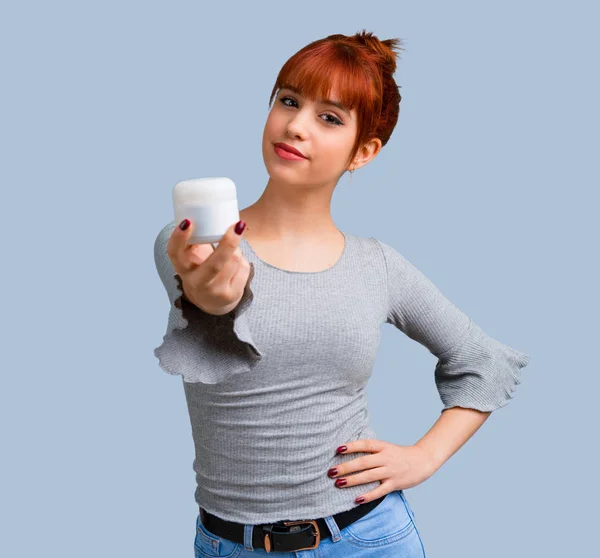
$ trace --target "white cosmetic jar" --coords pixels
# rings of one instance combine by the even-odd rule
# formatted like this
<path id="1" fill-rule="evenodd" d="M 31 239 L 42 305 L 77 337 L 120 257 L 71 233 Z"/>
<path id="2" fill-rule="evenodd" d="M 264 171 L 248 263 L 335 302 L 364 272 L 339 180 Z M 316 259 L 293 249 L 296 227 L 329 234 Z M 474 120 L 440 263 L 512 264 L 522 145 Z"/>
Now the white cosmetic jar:
<path id="1" fill-rule="evenodd" d="M 187 244 L 199 244 L 218 243 L 230 226 L 240 220 L 235 183 L 231 179 L 223 177 L 211 177 L 185 180 L 178 182 L 173 189 L 173 199 L 175 222 L 177 226 L 185 218 L 189 219 L 194 225 L 194 231 Z"/>

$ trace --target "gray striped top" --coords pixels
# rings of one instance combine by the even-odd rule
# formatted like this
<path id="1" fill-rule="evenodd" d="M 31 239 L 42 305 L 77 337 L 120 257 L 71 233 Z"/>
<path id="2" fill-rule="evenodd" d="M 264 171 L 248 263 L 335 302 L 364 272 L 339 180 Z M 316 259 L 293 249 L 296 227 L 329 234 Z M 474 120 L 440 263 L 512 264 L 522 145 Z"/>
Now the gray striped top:
<path id="1" fill-rule="evenodd" d="M 164 372 L 182 377 L 195 448 L 196 503 L 208 511 L 227 520 L 248 524 L 324 517 L 356 507 L 355 498 L 379 486 L 380 481 L 339 489 L 326 474 L 331 467 L 367 454 L 335 455 L 336 448 L 346 442 L 378 437 L 371 427 L 365 388 L 371 375 L 380 340 L 380 326 L 385 323 L 393 325 L 437 356 L 434 377 L 444 410 L 456 406 L 491 412 L 509 403 L 530 356 L 492 338 L 442 294 L 431 281 L 394 248 L 376 239 L 344 234 L 346 242 L 341 258 L 330 268 L 317 272 L 297 272 L 280 269 L 261 260 L 242 236 L 240 249 L 252 267 L 241 301 L 235 310 L 221 317 L 208 314 L 182 298 L 181 284 L 165 249 L 176 224 L 173 220 L 160 231 L 154 245 L 155 262 L 170 303 L 166 335 L 154 352 Z"/>

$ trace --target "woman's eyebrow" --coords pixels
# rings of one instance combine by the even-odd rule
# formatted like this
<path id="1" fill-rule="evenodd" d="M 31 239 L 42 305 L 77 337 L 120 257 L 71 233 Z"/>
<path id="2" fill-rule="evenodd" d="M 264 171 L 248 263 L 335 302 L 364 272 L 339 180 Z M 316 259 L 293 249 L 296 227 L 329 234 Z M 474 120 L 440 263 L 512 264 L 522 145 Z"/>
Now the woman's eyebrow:
<path id="1" fill-rule="evenodd" d="M 348 108 L 340 102 L 329 99 L 320 99 L 319 103 L 332 105 L 344 112 L 349 116 L 352 116 Z M 287 89 L 299 95 L 303 95 L 300 91 L 294 87 L 289 86 L 285 86 L 280 89 Z"/>

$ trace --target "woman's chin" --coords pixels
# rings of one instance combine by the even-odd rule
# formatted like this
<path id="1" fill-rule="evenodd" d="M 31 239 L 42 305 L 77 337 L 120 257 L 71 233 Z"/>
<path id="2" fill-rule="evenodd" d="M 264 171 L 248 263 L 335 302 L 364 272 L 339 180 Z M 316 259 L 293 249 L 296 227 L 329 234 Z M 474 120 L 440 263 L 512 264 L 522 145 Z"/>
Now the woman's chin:
<path id="1" fill-rule="evenodd" d="M 285 182 L 295 182 L 302 176 L 305 174 L 298 169 L 290 165 L 282 164 L 276 161 L 274 162 L 270 162 L 266 166 L 269 176 L 274 180 Z"/>

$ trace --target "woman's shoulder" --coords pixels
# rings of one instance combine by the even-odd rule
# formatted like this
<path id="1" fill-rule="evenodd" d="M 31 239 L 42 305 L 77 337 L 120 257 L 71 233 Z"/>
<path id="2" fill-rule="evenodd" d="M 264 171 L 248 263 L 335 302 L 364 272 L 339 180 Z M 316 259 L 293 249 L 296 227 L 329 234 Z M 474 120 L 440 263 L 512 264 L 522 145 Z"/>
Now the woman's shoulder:
<path id="1" fill-rule="evenodd" d="M 383 250 L 384 244 L 376 238 L 372 236 L 360 236 L 344 232 L 347 238 L 356 249 L 354 253 L 358 255 L 377 256 L 383 257 Z"/>

